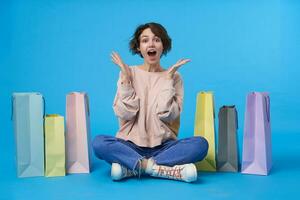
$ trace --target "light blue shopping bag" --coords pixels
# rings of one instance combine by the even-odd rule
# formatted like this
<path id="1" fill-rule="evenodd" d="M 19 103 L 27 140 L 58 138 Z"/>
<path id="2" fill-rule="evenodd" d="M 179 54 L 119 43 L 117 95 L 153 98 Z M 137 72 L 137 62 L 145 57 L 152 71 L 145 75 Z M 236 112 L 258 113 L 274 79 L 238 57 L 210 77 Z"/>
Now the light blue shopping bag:
<path id="1" fill-rule="evenodd" d="M 13 121 L 15 138 L 16 150 L 17 177 L 23 177 L 44 176 L 44 135 L 43 130 L 44 104 L 44 100 L 42 95 L 38 93 L 13 93 L 12 98 L 12 117 Z"/>

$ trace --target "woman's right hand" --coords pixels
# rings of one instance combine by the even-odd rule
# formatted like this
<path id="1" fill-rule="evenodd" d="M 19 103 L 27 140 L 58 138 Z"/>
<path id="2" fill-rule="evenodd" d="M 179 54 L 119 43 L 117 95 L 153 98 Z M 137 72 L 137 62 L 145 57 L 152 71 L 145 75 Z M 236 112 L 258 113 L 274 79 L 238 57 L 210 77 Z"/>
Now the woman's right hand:
<path id="1" fill-rule="evenodd" d="M 111 54 L 111 56 L 112 62 L 119 66 L 122 73 L 121 74 L 122 79 L 123 81 L 127 81 L 130 82 L 131 80 L 131 73 L 128 65 L 123 62 L 119 54 L 118 53 L 113 51 Z"/>

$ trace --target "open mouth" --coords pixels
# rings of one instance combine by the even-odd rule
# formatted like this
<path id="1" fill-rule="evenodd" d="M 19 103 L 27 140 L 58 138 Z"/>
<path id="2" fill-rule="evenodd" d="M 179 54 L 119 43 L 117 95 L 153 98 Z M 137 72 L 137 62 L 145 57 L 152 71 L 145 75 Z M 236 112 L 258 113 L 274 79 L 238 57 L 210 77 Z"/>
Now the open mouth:
<path id="1" fill-rule="evenodd" d="M 155 56 L 157 52 L 154 50 L 149 50 L 147 53 L 148 55 L 152 57 L 153 56 Z"/>

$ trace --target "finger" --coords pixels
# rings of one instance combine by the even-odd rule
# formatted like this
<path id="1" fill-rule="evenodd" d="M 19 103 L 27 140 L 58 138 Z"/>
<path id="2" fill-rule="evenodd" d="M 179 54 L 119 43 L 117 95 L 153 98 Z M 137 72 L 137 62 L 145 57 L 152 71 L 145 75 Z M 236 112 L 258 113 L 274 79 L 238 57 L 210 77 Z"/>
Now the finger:
<path id="1" fill-rule="evenodd" d="M 120 65 L 113 59 L 111 59 L 112 62 L 120 67 Z"/>
<path id="2" fill-rule="evenodd" d="M 190 61 L 190 59 L 181 59 L 179 63 L 186 63 Z"/>
<path id="3" fill-rule="evenodd" d="M 121 68 L 122 68 L 122 65 L 116 58 L 112 57 L 111 59 L 113 63 L 117 65 Z"/>
<path id="4" fill-rule="evenodd" d="M 117 55 L 118 53 L 114 51 L 112 51 L 113 56 L 114 55 Z"/>
<path id="5" fill-rule="evenodd" d="M 117 55 L 118 54 L 112 54 L 112 58 L 113 56 L 114 60 L 119 61 L 119 59 Z"/>
<path id="6" fill-rule="evenodd" d="M 184 59 L 184 62 L 187 63 L 191 61 L 191 59 Z"/>
<path id="7" fill-rule="evenodd" d="M 123 66 L 123 63 L 122 62 L 116 55 L 112 55 L 112 60 L 113 60 L 115 64 L 119 65 L 122 69 Z"/>
<path id="8" fill-rule="evenodd" d="M 176 67 L 174 66 L 173 66 L 169 68 L 168 73 L 174 73 L 176 71 Z"/>
<path id="9" fill-rule="evenodd" d="M 118 53 L 113 51 L 111 55 L 117 60 L 121 60 L 119 54 Z"/>
<path id="10" fill-rule="evenodd" d="M 113 52 L 111 55 L 111 59 L 112 58 L 115 60 L 117 60 L 116 56 Z"/>
<path id="11" fill-rule="evenodd" d="M 116 56 L 116 52 L 112 51 L 111 55 L 115 57 Z"/>
<path id="12" fill-rule="evenodd" d="M 123 63 L 122 59 L 121 58 L 117 53 L 115 56 L 117 61 L 121 64 Z"/>
<path id="13" fill-rule="evenodd" d="M 114 52 L 115 57 L 119 59 L 120 61 L 121 59 L 120 55 L 116 52 Z"/>
<path id="14" fill-rule="evenodd" d="M 118 62 L 118 61 L 112 54 L 111 59 L 112 61 L 117 64 Z"/>
<path id="15" fill-rule="evenodd" d="M 179 63 L 183 61 L 185 59 L 181 59 L 177 62 Z"/>
<path id="16" fill-rule="evenodd" d="M 183 63 L 185 59 L 180 59 L 172 66 L 176 67 L 180 67 L 178 66 L 182 65 L 182 63 Z"/>
<path id="17" fill-rule="evenodd" d="M 183 59 L 180 63 L 179 62 L 177 66 L 179 67 L 191 61 L 189 60 L 191 59 Z"/>
<path id="18" fill-rule="evenodd" d="M 124 64 L 119 54 L 118 53 L 113 51 L 111 55 L 112 58 L 114 63 L 118 65 L 121 69 L 123 71 L 127 71 L 128 65 Z"/>

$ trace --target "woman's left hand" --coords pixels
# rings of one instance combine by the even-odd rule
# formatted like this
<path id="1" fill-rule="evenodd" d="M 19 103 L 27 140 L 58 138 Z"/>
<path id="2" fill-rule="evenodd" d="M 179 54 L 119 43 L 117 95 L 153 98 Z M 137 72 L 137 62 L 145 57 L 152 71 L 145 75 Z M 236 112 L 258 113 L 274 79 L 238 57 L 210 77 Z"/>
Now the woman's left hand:
<path id="1" fill-rule="evenodd" d="M 191 61 L 190 59 L 181 59 L 179 60 L 172 66 L 168 69 L 167 76 L 168 79 L 172 79 L 173 76 L 178 69 L 183 65 Z"/>

